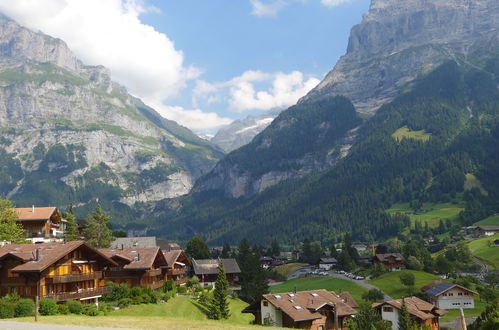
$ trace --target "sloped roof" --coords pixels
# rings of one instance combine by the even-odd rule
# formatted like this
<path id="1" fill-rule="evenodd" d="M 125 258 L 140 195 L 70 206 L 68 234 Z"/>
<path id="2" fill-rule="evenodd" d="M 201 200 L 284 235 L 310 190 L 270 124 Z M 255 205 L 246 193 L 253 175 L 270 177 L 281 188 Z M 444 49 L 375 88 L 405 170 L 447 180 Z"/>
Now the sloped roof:
<path id="1" fill-rule="evenodd" d="M 485 231 L 499 231 L 499 226 L 491 225 L 487 225 L 483 226 L 481 225 L 476 227 L 478 228 Z"/>
<path id="2" fill-rule="evenodd" d="M 375 256 L 378 260 L 382 262 L 389 261 L 392 259 L 396 260 L 394 261 L 398 261 L 402 262 L 405 260 L 403 256 L 399 253 L 388 253 L 386 254 L 376 254 L 376 256 Z"/>
<path id="3" fill-rule="evenodd" d="M 167 266 L 167 262 L 164 256 L 159 247 L 148 247 L 144 248 L 134 248 L 114 249 L 112 248 L 100 249 L 101 252 L 110 258 L 114 259 L 119 258 L 123 260 L 127 261 L 127 264 L 122 268 L 130 270 L 141 270 L 150 269 L 153 265 L 156 259 L 159 259 L 159 266 Z"/>
<path id="4" fill-rule="evenodd" d="M 48 220 L 56 213 L 57 218 L 59 218 L 56 207 L 32 207 L 28 208 L 16 208 L 15 210 L 18 216 L 18 221 L 25 221 Z"/>
<path id="5" fill-rule="evenodd" d="M 86 244 L 84 241 L 73 241 L 63 243 L 55 242 L 36 244 L 14 244 L 3 246 L 0 250 L 0 260 L 10 257 L 15 257 L 23 261 L 23 264 L 16 266 L 11 270 L 15 272 L 41 272 L 73 251 L 82 246 L 94 253 L 106 263 L 110 265 L 117 265 L 114 261 L 95 249 Z M 36 259 L 38 249 L 38 261 Z"/>
<path id="6" fill-rule="evenodd" d="M 236 260 L 232 258 L 227 259 L 200 259 L 198 260 L 192 259 L 192 263 L 194 270 L 195 274 L 198 275 L 217 274 L 218 270 L 219 262 L 223 264 L 226 275 L 227 274 L 242 273 Z"/>
<path id="7" fill-rule="evenodd" d="M 441 282 L 430 288 L 424 291 L 429 295 L 434 296 L 438 296 L 451 289 L 455 287 L 457 287 L 472 293 L 477 294 L 476 292 L 456 284 L 447 282 Z"/>
<path id="8" fill-rule="evenodd" d="M 169 267 L 173 267 L 176 262 L 178 261 L 179 257 L 183 255 L 186 262 L 190 263 L 188 260 L 188 258 L 183 250 L 168 250 L 166 251 L 162 250 L 162 252 L 167 262 L 168 266 Z"/>
<path id="9" fill-rule="evenodd" d="M 294 293 L 279 293 L 262 295 L 264 298 L 277 308 L 281 310 L 296 322 L 301 321 L 317 319 L 322 317 L 318 310 L 325 307 L 333 309 L 336 304 L 339 316 L 353 315 L 357 313 L 353 308 L 343 301 L 341 297 L 333 292 L 330 292 L 326 290 L 309 290 L 307 291 L 301 291 Z"/>
<path id="10" fill-rule="evenodd" d="M 411 297 L 393 300 L 387 301 L 383 303 L 374 303 L 372 306 L 375 308 L 388 304 L 389 305 L 400 310 L 402 308 L 402 304 L 405 304 L 409 313 L 410 314 L 422 320 L 432 319 L 443 315 L 447 313 L 445 310 L 437 308 L 435 305 L 413 296 Z"/>
<path id="11" fill-rule="evenodd" d="M 353 308 L 355 308 L 359 307 L 359 306 L 353 297 L 349 292 L 336 292 L 336 296 L 337 295 L 343 300 L 341 301 L 345 303 L 348 305 Z"/>
<path id="12" fill-rule="evenodd" d="M 115 240 L 110 244 L 110 248 L 116 249 L 127 248 L 140 248 L 153 247 L 157 247 L 156 237 L 152 236 L 150 237 L 120 237 Z"/>
<path id="13" fill-rule="evenodd" d="M 321 264 L 326 264 L 335 263 L 337 262 L 336 258 L 331 257 L 329 258 L 321 258 L 320 261 Z"/>

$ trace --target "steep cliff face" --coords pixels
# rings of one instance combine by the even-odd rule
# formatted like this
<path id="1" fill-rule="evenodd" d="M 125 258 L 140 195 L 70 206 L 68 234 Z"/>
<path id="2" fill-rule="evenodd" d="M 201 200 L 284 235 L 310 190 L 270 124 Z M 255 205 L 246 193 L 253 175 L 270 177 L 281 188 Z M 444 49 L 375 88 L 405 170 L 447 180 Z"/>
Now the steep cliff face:
<path id="1" fill-rule="evenodd" d="M 138 202 L 147 202 L 179 196 L 188 192 L 196 178 L 207 172 L 222 155 L 220 149 L 196 136 L 187 129 L 161 117 L 158 113 L 127 93 L 125 88 L 113 82 L 107 69 L 100 66 L 85 66 L 73 55 L 64 42 L 22 27 L 6 17 L 0 17 L 0 149 L 12 160 L 9 173 L 4 175 L 0 193 L 21 204 L 46 203 L 67 206 L 70 202 L 84 207 L 97 201 L 112 203 L 118 208 L 132 207 Z M 39 185 L 46 185 L 46 192 L 38 191 Z M 106 195 L 99 186 L 113 192 Z"/>
<path id="2" fill-rule="evenodd" d="M 497 43 L 499 36 L 499 2 L 494 0 L 372 0 L 370 8 L 360 24 L 352 28 L 346 55 L 339 60 L 335 67 L 320 84 L 300 101 L 304 102 L 334 95 L 342 95 L 348 97 L 353 103 L 358 111 L 372 114 L 382 105 L 393 99 L 405 84 L 450 59 L 466 62 L 468 56 L 477 50 Z"/>

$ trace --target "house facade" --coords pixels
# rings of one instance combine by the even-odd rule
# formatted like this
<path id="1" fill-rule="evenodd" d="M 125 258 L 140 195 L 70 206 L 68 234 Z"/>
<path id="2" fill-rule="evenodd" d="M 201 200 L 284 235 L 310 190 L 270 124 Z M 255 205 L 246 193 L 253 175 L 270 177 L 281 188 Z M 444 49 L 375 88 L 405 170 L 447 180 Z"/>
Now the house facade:
<path id="1" fill-rule="evenodd" d="M 183 250 L 172 250 L 168 251 L 162 251 L 163 254 L 167 262 L 166 280 L 173 280 L 177 286 L 182 285 L 186 283 L 188 279 L 188 275 L 191 270 L 191 263 L 189 259 Z"/>
<path id="2" fill-rule="evenodd" d="M 220 262 L 224 267 L 230 290 L 240 290 L 240 287 L 237 283 L 239 279 L 239 275 L 241 271 L 238 264 L 236 260 L 232 258 L 227 259 L 192 259 L 192 264 L 193 274 L 197 276 L 200 280 L 201 285 L 206 286 L 214 286 L 217 278 L 218 273 L 218 269 Z"/>
<path id="3" fill-rule="evenodd" d="M 118 266 L 115 262 L 97 250 L 91 247 L 81 240 L 63 243 L 57 242 L 33 244 L 11 244 L 0 248 L 0 295 L 15 294 L 28 298 L 33 298 L 37 296 L 51 298 L 58 302 L 75 299 L 85 302 L 97 302 L 103 293 L 110 293 L 110 287 L 104 287 L 104 270 L 108 267 Z"/>
<path id="4" fill-rule="evenodd" d="M 246 308 L 241 312 L 254 314 L 256 324 L 278 327 L 283 327 L 316 330 L 324 330 L 335 329 L 335 321 L 339 328 L 343 328 L 344 323 L 350 318 L 354 316 L 357 312 L 354 308 L 356 304 L 351 295 L 349 300 L 345 300 L 338 294 L 324 290 L 312 290 L 306 291 L 283 293 L 267 294 Z"/>
<path id="5" fill-rule="evenodd" d="M 337 261 L 335 258 L 331 257 L 329 258 L 321 258 L 319 262 L 318 268 L 322 270 L 328 271 L 335 267 L 337 263 Z"/>
<path id="6" fill-rule="evenodd" d="M 474 300 L 474 296 L 478 294 L 476 292 L 459 285 L 452 283 L 444 282 L 436 283 L 428 287 L 423 291 L 428 295 L 429 301 L 436 305 L 438 308 L 445 309 L 457 309 L 461 308 L 466 309 L 475 308 Z"/>
<path id="7" fill-rule="evenodd" d="M 110 248 L 98 250 L 103 254 L 114 261 L 118 265 L 107 269 L 104 275 L 106 281 L 111 281 L 115 283 L 125 283 L 132 287 L 149 287 L 153 289 L 157 289 L 163 285 L 166 278 L 166 272 L 167 262 L 159 247 L 150 247 L 148 248 L 132 248 L 114 249 Z"/>
<path id="8" fill-rule="evenodd" d="M 17 215 L 17 220 L 15 221 L 24 228 L 26 238 L 33 243 L 46 242 L 63 241 L 65 226 L 65 221 L 60 216 L 56 207 L 37 207 L 33 206 L 29 208 L 16 208 L 15 211 Z"/>
<path id="9" fill-rule="evenodd" d="M 430 303 L 416 297 L 409 297 L 400 299 L 387 301 L 382 303 L 374 303 L 373 308 L 377 309 L 380 314 L 382 319 L 389 322 L 391 325 L 393 330 L 399 330 L 399 324 L 400 314 L 403 304 L 407 307 L 408 312 L 412 321 L 421 326 L 426 326 L 434 330 L 439 330 L 440 328 L 439 317 L 446 314 L 446 311 Z"/>
<path id="10" fill-rule="evenodd" d="M 372 260 L 373 264 L 382 264 L 388 269 L 392 271 L 398 271 L 404 269 L 405 267 L 404 263 L 405 261 L 404 257 L 399 253 L 387 253 L 385 254 L 376 254 L 373 258 Z"/>

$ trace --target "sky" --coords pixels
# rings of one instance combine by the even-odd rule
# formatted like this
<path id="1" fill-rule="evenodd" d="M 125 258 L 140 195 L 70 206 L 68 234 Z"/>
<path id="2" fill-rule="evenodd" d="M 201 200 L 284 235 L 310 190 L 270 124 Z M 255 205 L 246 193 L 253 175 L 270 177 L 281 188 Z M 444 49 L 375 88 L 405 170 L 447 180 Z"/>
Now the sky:
<path id="1" fill-rule="evenodd" d="M 27 27 L 64 40 L 80 60 L 89 65 L 103 65 L 111 70 L 112 78 L 127 87 L 130 93 L 140 98 L 166 118 L 174 120 L 200 134 L 213 134 L 219 128 L 234 120 L 276 109 L 284 109 L 294 104 L 320 81 L 346 51 L 350 29 L 361 21 L 362 14 L 368 11 L 370 0 L 63 0 L 0 0 L 0 11 Z"/>

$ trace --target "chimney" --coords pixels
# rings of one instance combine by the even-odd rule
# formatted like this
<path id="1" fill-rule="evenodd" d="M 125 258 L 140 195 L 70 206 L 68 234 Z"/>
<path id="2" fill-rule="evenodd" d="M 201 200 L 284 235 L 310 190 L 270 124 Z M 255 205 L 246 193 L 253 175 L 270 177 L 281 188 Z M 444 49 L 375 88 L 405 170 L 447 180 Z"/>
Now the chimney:
<path id="1" fill-rule="evenodd" d="M 137 261 L 140 261 L 140 254 L 141 253 L 137 252 Z"/>
<path id="2" fill-rule="evenodd" d="M 32 213 L 35 213 L 35 207 L 36 206 L 32 205 Z"/>
<path id="3" fill-rule="evenodd" d="M 35 256 L 35 261 L 39 261 L 40 257 L 39 250 L 40 248 L 37 247 L 36 249 Z"/>

